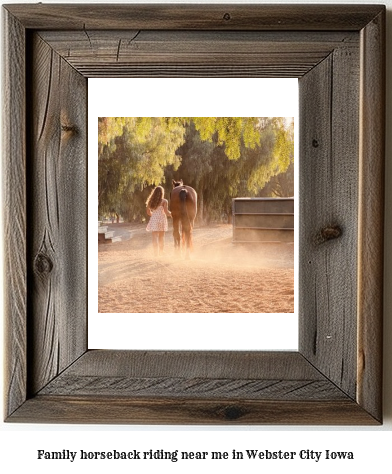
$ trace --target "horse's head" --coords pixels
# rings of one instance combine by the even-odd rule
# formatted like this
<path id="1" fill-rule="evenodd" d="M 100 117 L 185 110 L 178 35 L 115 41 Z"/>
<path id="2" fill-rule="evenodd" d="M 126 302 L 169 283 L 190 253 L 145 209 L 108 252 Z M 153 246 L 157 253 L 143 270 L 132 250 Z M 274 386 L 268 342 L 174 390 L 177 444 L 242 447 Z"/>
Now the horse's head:
<path id="1" fill-rule="evenodd" d="M 173 188 L 180 186 L 184 185 L 183 184 L 183 181 L 181 180 L 178 181 L 172 180 Z"/>

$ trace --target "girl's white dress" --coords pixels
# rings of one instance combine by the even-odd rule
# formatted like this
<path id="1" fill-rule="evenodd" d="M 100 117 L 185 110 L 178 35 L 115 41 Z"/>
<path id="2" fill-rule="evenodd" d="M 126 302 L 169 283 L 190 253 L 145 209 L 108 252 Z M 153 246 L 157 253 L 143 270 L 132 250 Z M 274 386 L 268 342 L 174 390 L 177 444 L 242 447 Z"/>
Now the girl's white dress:
<path id="1" fill-rule="evenodd" d="M 168 221 L 163 207 L 163 203 L 162 203 L 154 210 L 152 210 L 152 213 L 146 229 L 148 231 L 167 231 L 168 229 Z"/>

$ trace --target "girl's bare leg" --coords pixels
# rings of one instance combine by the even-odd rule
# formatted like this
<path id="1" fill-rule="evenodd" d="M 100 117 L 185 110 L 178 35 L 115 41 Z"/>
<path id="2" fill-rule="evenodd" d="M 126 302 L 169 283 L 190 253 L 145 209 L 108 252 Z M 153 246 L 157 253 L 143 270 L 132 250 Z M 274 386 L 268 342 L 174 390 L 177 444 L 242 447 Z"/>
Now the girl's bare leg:
<path id="1" fill-rule="evenodd" d="M 158 243 L 159 239 L 159 234 L 161 233 L 153 231 L 152 234 L 152 239 L 154 256 L 158 256 L 159 251 L 159 247 Z"/>
<path id="2" fill-rule="evenodd" d="M 159 232 L 159 253 L 162 254 L 163 254 L 164 250 L 165 232 Z"/>

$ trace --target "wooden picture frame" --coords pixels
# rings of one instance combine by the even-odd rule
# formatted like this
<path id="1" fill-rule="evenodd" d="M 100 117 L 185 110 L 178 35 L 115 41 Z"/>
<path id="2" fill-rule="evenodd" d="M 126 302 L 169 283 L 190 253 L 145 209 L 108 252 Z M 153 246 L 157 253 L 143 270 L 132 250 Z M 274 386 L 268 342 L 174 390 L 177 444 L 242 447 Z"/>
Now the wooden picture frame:
<path id="1" fill-rule="evenodd" d="M 383 179 L 385 116 L 385 7 L 380 5 L 85 5 L 16 4 L 3 6 L 4 34 L 4 158 L 5 322 L 6 326 L 5 419 L 10 422 L 73 423 L 369 425 L 382 423 Z M 183 352 L 87 350 L 87 77 L 299 77 L 300 96 L 300 163 L 299 352 Z"/>

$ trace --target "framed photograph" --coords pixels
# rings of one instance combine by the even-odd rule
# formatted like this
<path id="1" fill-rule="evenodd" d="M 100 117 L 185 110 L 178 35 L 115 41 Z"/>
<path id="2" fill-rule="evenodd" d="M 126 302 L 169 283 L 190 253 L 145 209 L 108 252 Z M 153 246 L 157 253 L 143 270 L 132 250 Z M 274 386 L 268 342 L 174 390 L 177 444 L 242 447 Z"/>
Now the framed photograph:
<path id="1" fill-rule="evenodd" d="M 296 350 L 298 335 L 297 313 L 294 309 L 294 245 L 297 241 L 293 229 L 298 212 L 294 212 L 294 183 L 298 175 L 294 171 L 294 139 L 298 122 L 298 78 L 95 78 L 89 80 L 88 96 L 89 112 L 89 292 L 88 345 L 90 349 L 239 350 Z M 173 199 L 173 180 L 182 180 L 185 185 L 193 187 L 197 193 L 196 214 L 190 235 L 191 247 L 188 256 L 186 242 L 174 247 L 175 218 L 183 216 L 185 221 L 176 225 L 180 232 L 187 228 L 189 212 L 177 213 Z M 167 230 L 162 235 L 162 250 L 154 247 L 154 234 L 146 229 L 149 219 L 146 209 L 146 199 L 157 184 L 162 185 L 171 215 L 166 217 Z M 227 144 L 226 130 L 230 130 L 230 149 Z M 161 206 L 156 211 L 165 221 Z M 97 243 L 97 208 L 98 212 L 99 236 Z"/>
<path id="2" fill-rule="evenodd" d="M 6 360 L 5 377 L 5 420 L 10 422 L 41 423 L 182 424 L 376 425 L 382 423 L 383 185 L 385 116 L 385 6 L 379 5 L 25 5 L 4 5 L 4 143 L 3 148 Z M 87 98 L 89 78 L 298 78 L 299 110 L 298 351 L 155 350 L 114 350 L 89 348 L 87 315 L 89 290 L 87 234 L 88 195 Z"/>

